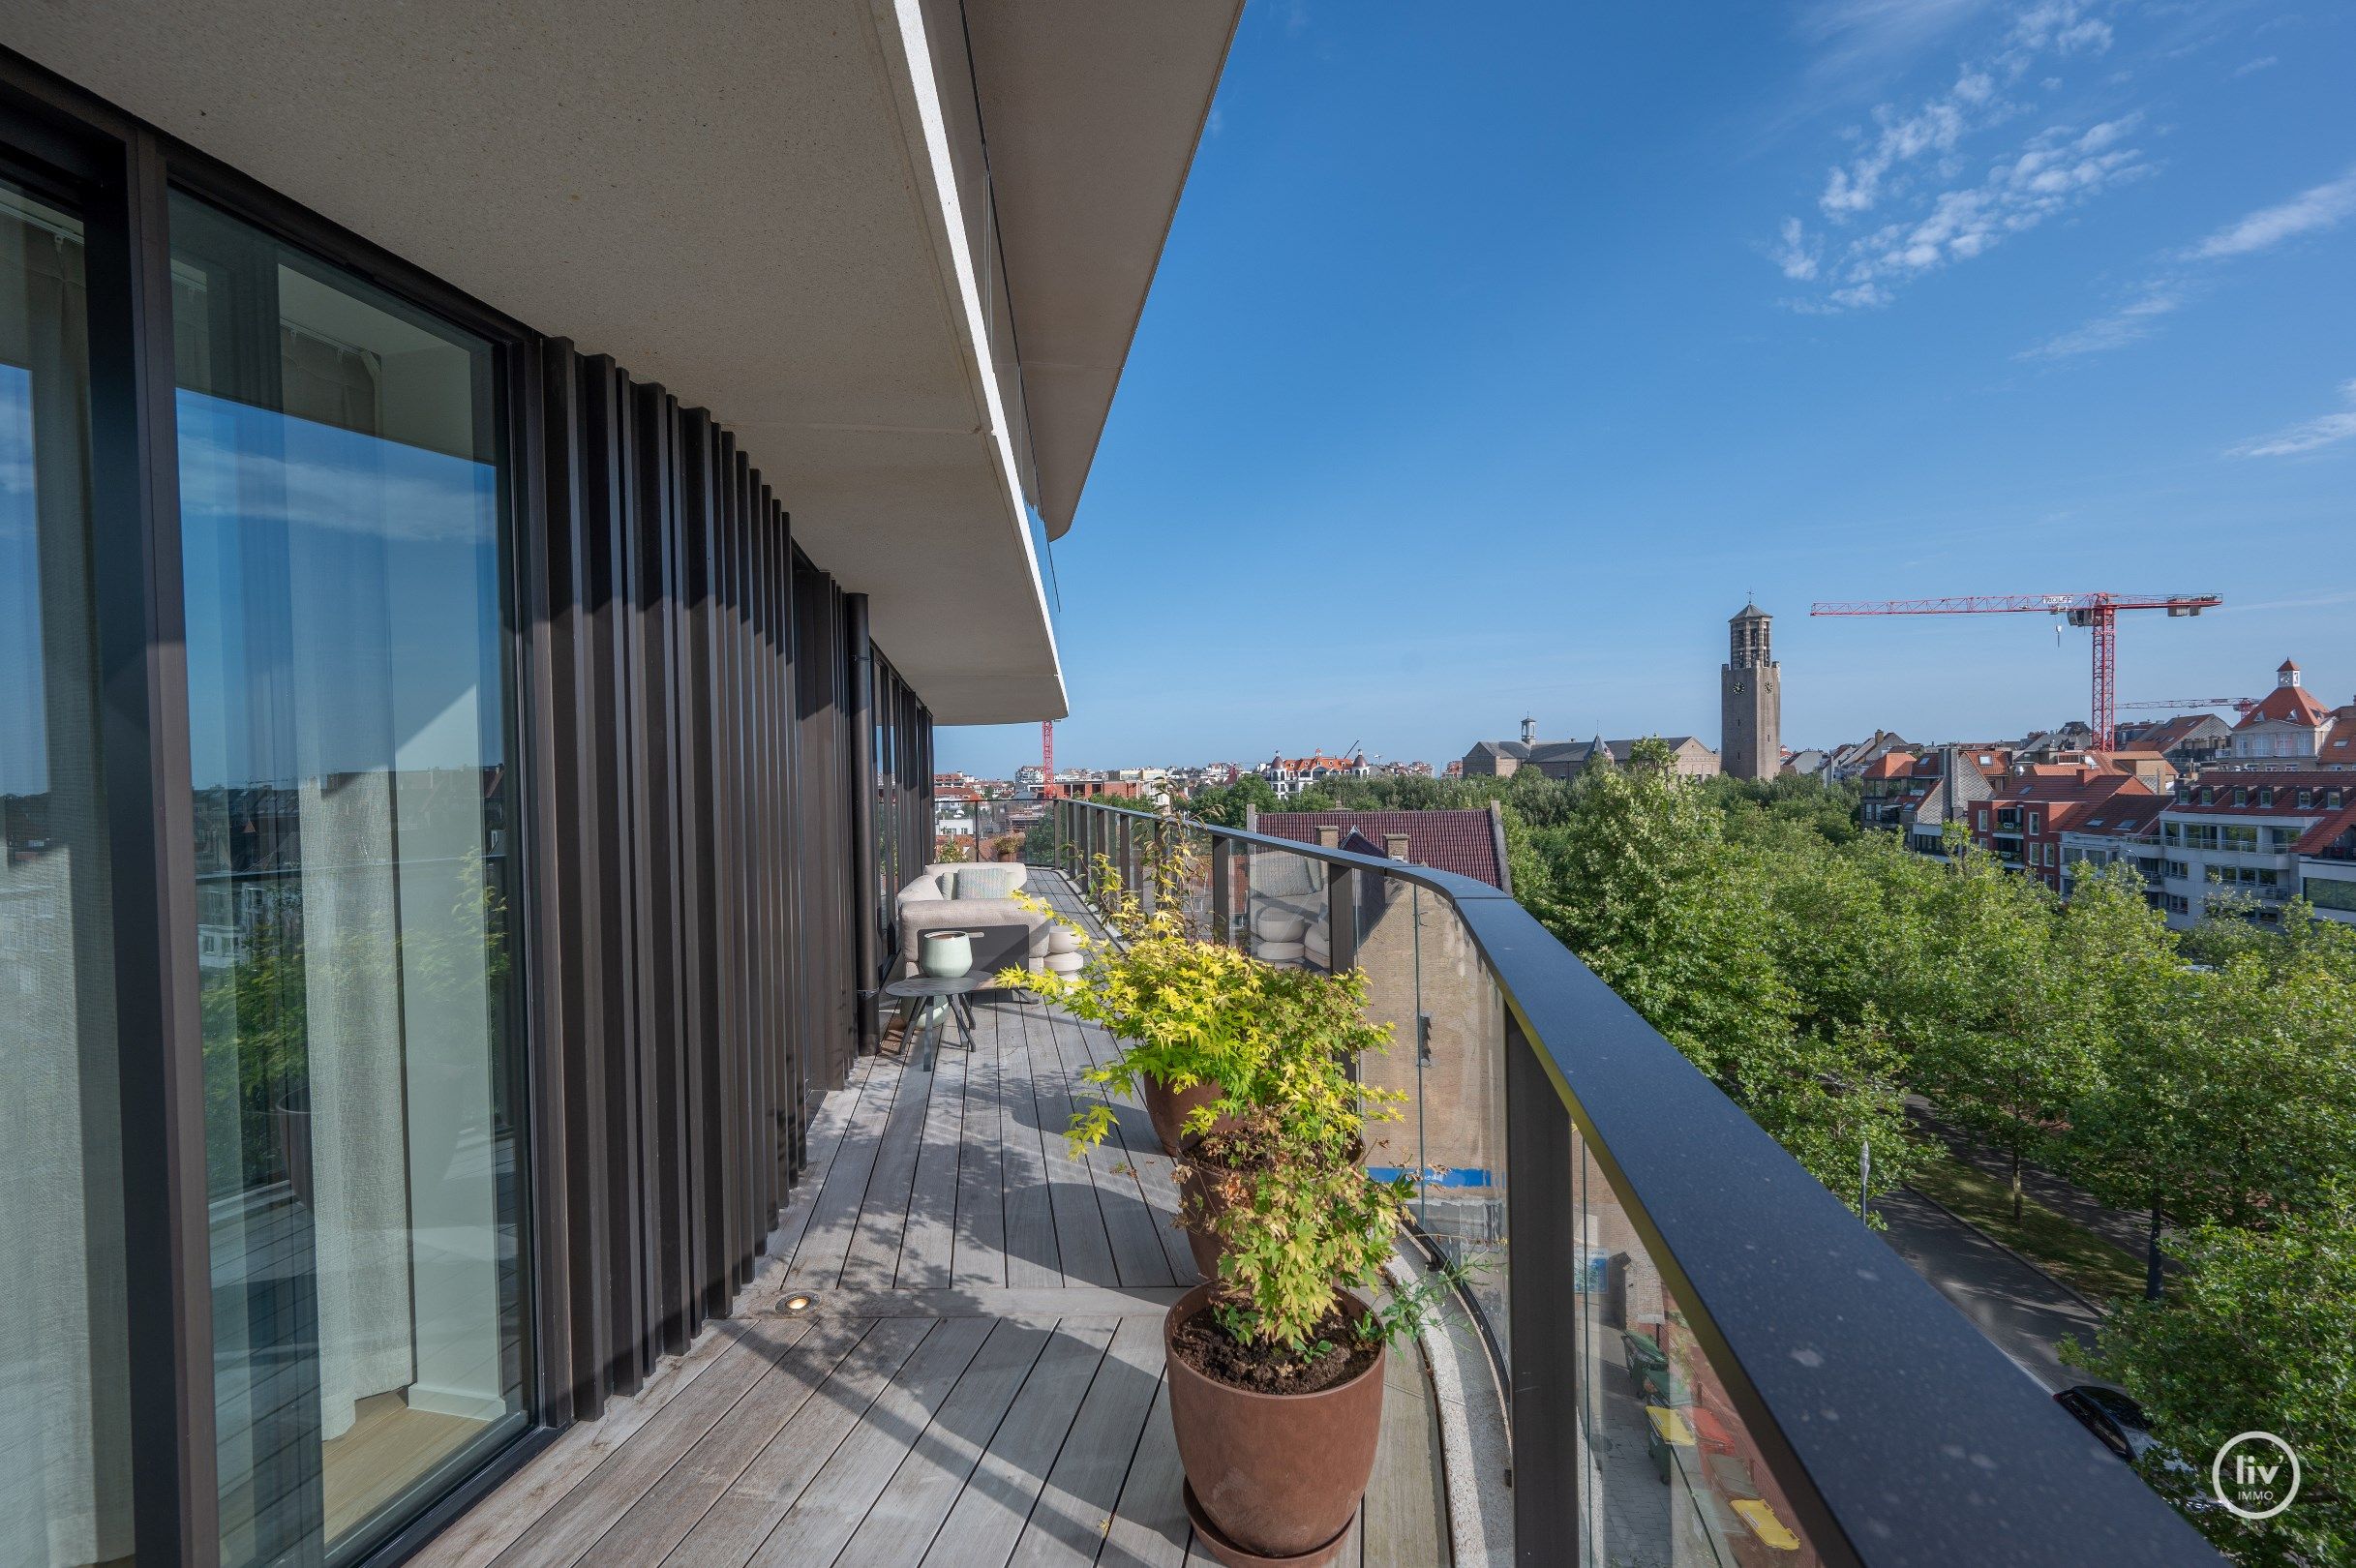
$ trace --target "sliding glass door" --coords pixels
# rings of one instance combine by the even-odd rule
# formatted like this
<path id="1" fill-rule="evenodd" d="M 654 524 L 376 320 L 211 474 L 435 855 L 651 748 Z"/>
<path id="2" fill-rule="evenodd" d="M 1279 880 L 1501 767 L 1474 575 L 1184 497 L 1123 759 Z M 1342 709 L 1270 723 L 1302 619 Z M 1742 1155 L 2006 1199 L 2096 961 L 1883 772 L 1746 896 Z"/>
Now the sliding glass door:
<path id="1" fill-rule="evenodd" d="M 99 776 L 99 709 L 92 616 L 88 369 L 83 228 L 76 215 L 0 180 L 0 1562 L 56 1567 L 132 1560 L 122 1199 L 106 810 Z"/>
<path id="2" fill-rule="evenodd" d="M 356 1554 L 436 1488 L 525 1425 L 520 1031 L 514 1020 L 500 487 L 490 347 L 190 197 L 172 198 L 172 289 L 210 1208 L 223 1563 L 330 1562 Z"/>

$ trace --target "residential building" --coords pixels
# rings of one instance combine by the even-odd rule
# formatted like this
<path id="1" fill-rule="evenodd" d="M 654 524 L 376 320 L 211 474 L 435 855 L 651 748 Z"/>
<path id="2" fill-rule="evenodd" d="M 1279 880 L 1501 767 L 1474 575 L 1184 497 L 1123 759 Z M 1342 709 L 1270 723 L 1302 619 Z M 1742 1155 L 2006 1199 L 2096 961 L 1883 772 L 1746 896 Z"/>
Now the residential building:
<path id="1" fill-rule="evenodd" d="M 750 1287 L 814 1149 L 818 1110 L 878 1043 L 878 986 L 898 969 L 890 899 L 934 851 L 934 726 L 1062 718 L 1066 692 L 1038 561 L 1073 514 L 1241 7 L 1229 0 L 1168 8 L 950 3 L 518 8 L 426 2 L 407 7 L 13 7 L 0 62 L 0 572 L 11 592 L 0 702 L 0 1187 L 3 1191 L 0 1563 L 354 1564 L 405 1558 L 575 1424 L 638 1392 Z"/>
<path id="2" fill-rule="evenodd" d="M 1632 758 L 1638 739 L 1606 740 L 1599 737 L 1586 741 L 1546 741 L 1536 739 L 1534 721 L 1525 719 L 1523 739 L 1512 741 L 1480 741 L 1461 761 L 1461 775 L 1509 777 L 1526 767 L 1553 778 L 1573 778 L 1597 759 L 1608 757 L 1622 766 Z M 1692 735 L 1659 738 L 1672 751 L 1676 771 L 1690 777 L 1715 777 L 1720 769 L 1719 757 Z"/>
<path id="3" fill-rule="evenodd" d="M 1878 729 L 1864 739 L 1835 746 L 1829 750 L 1823 774 L 1830 782 L 1845 782 L 1858 778 L 1872 762 L 1891 750 L 1917 751 L 1920 749 L 1894 733 Z"/>
<path id="4" fill-rule="evenodd" d="M 2054 730 L 2034 732 L 2009 745 L 2009 749 L 2022 762 L 2048 763 L 2061 762 L 2070 755 L 2083 753 L 2094 745 L 2095 737 L 2092 726 L 2084 721 L 2072 720 Z"/>
<path id="5" fill-rule="evenodd" d="M 1970 832 L 1975 843 L 1994 854 L 2008 866 L 2033 876 L 2059 891 L 2062 879 L 2064 836 L 2090 819 L 2103 818 L 2115 799 L 2161 799 L 2132 775 L 2088 764 L 2031 764 L 2017 769 L 1985 799 L 1970 806 Z"/>
<path id="6" fill-rule="evenodd" d="M 2181 772 L 2194 771 L 2230 752 L 2233 733 L 2231 723 L 2214 713 L 2179 715 L 2161 720 L 2119 725 L 2116 738 L 2121 746 L 2159 753 Z"/>
<path id="7" fill-rule="evenodd" d="M 1721 672 L 1722 735 L 1719 763 L 1726 775 L 1756 781 L 1770 779 L 1781 770 L 1783 754 L 1780 732 L 1781 671 L 1771 651 L 1771 618 L 1753 603 L 1748 603 L 1729 620 L 1730 657 Z"/>
<path id="8" fill-rule="evenodd" d="M 2276 687 L 2244 712 L 2233 728 L 2229 757 L 2234 768 L 2312 768 L 2326 761 L 2326 743 L 2335 728 L 2335 713 L 2304 687 L 2302 672 L 2296 663 L 2286 658 L 2278 669 Z"/>
<path id="9" fill-rule="evenodd" d="M 1249 829 L 1302 842 L 1345 848 L 1470 877 L 1504 891 L 1511 892 L 1501 812 L 1494 801 L 1487 809 L 1393 810 L 1389 811 L 1321 810 L 1249 814 Z"/>
<path id="10" fill-rule="evenodd" d="M 1970 829 L 1970 806 L 1990 799 L 2009 772 L 2010 753 L 2004 749 L 1948 744 L 1918 752 L 1907 749 L 1886 750 L 1863 766 L 1857 777 L 1860 792 L 1859 823 L 1905 833 L 1908 847 L 1925 855 L 1944 856 L 1945 829 L 1950 822 Z"/>
<path id="11" fill-rule="evenodd" d="M 1783 765 L 1783 772 L 1798 776 L 1823 778 L 1829 762 L 1829 754 L 1818 748 L 1804 748 L 1787 755 Z"/>
<path id="12" fill-rule="evenodd" d="M 1289 758 L 1274 756 L 1255 770 L 1269 782 L 1280 799 L 1292 798 L 1325 781 L 1372 777 L 1374 772 L 1361 751 L 1344 758 L 1314 752 L 1305 757 Z"/>
<path id="13" fill-rule="evenodd" d="M 1928 781 L 1917 779 L 1918 757 L 1914 752 L 1892 750 L 1871 761 L 1859 775 L 1860 799 L 1859 821 L 1864 827 L 1895 829 L 1903 824 L 1903 808 L 1913 799 L 1918 799 Z"/>
<path id="14" fill-rule="evenodd" d="M 2341 812 L 2356 797 L 2356 774 L 2320 769 L 2220 769 L 2179 782 L 2160 821 L 2160 845 L 2165 859 L 2164 894 L 2170 924 L 2182 929 L 2200 924 L 2225 897 L 2260 920 L 2279 920 L 2281 906 L 2299 892 L 2304 873 L 2302 847 L 2311 831 Z M 2317 881 L 2334 880 L 2328 867 Z"/>
<path id="15" fill-rule="evenodd" d="M 1073 772 L 1061 775 L 1051 790 L 1043 792 L 1062 799 L 1136 800 L 1146 798 L 1147 788 L 1143 780 L 1115 778 L 1094 773 Z"/>
<path id="16" fill-rule="evenodd" d="M 2308 829 L 2294 846 L 2299 854 L 2300 891 L 2321 917 L 2347 923 L 2356 923 L 2356 787 L 2341 789 L 2341 806 Z M 2323 793 L 2327 802 L 2332 792 L 2328 786 Z"/>
<path id="17" fill-rule="evenodd" d="M 2058 887 L 2065 899 L 2072 894 L 2074 881 L 2092 869 L 2122 862 L 2133 864 L 2144 879 L 2147 901 L 2157 908 L 2165 906 L 2165 859 L 2159 841 L 2159 821 L 2170 799 L 2161 793 L 2146 796 L 2121 792 L 2064 826 L 2060 846 L 2061 875 Z"/>

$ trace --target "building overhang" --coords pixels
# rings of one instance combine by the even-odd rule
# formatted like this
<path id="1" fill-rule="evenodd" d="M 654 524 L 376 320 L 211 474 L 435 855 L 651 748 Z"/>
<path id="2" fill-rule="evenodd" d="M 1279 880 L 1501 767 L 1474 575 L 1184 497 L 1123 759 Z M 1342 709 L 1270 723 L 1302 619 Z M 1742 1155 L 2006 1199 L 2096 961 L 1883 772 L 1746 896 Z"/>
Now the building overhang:
<path id="1" fill-rule="evenodd" d="M 15 16 L 9 43 L 21 53 L 535 330 L 572 341 L 711 411 L 776 484 L 801 546 L 848 589 L 868 594 L 875 639 L 942 723 L 982 723 L 1063 716 L 1065 688 L 1026 503 L 1036 502 L 1053 532 L 1069 526 L 1230 40 L 1241 1 L 1112 7 L 1089 0 L 822 0 L 760 7 L 581 0 L 557 12 L 442 0 L 322 11 L 300 0 L 154 0 L 134 10 L 38 4 Z"/>

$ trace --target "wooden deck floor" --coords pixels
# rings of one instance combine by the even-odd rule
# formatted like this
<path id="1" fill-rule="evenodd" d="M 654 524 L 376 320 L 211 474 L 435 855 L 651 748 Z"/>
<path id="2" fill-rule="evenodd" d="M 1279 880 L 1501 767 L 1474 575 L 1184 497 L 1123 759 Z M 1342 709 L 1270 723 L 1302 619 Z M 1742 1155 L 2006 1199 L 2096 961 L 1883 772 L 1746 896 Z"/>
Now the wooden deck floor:
<path id="1" fill-rule="evenodd" d="M 828 1097 L 813 1131 L 813 1160 L 782 1222 L 774 1268 L 685 1354 L 599 1421 L 574 1429 L 427 1550 L 427 1564 L 565 1568 L 573 1563 L 990 1568 L 1012 1564 L 1208 1565 L 1186 1522 L 1163 1374 L 1162 1310 L 1197 1280 L 1173 1213 L 1167 1168 L 1139 1108 L 1123 1106 L 1117 1135 L 1085 1161 L 1069 1158 L 1061 1134 L 1085 1067 L 1110 1054 L 1109 1040 L 1063 1012 L 1008 998 L 979 1002 L 975 1050 L 918 1040 L 905 1052 L 861 1061 L 848 1087 Z M 1421 1362 L 1411 1350 L 1392 1357 L 1375 1476 L 1341 1563 L 1423 1568 L 1449 1561 L 1439 1435 Z M 806 1315 L 781 1315 L 777 1303 L 800 1290 L 816 1298 Z"/>

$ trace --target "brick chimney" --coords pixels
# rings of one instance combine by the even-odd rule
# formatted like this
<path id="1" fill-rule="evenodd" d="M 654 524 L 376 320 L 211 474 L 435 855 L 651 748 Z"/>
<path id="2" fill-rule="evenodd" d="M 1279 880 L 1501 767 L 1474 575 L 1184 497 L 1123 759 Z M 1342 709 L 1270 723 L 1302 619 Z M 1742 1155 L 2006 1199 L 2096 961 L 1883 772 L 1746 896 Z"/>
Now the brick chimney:
<path id="1" fill-rule="evenodd" d="M 1386 856 L 1394 860 L 1406 861 L 1409 858 L 1409 835 L 1405 832 L 1387 832 L 1383 835 Z"/>
<path id="2" fill-rule="evenodd" d="M 1318 846 L 1330 849 L 1339 847 L 1341 832 L 1340 825 L 1317 825 L 1314 829 Z"/>

